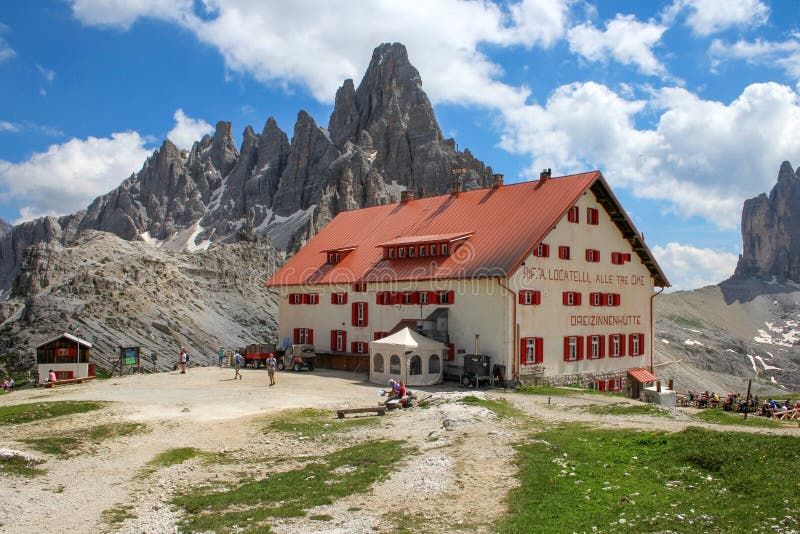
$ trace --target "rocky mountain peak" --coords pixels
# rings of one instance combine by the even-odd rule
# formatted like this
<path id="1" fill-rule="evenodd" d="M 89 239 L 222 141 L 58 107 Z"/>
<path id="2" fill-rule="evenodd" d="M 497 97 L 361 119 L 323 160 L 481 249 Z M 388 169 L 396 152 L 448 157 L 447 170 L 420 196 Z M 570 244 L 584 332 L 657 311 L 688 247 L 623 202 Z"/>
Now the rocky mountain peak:
<path id="1" fill-rule="evenodd" d="M 794 170 L 790 162 L 784 161 L 779 170 L 776 183 L 768 197 L 765 193 L 745 201 L 742 214 L 742 224 L 743 252 L 737 265 L 734 277 L 746 277 L 753 276 L 764 279 L 774 278 L 800 282 L 800 226 L 797 222 L 800 218 L 800 172 Z"/>
<path id="2" fill-rule="evenodd" d="M 111 192 L 96 198 L 86 210 L 57 219 L 42 219 L 14 228 L 4 236 L 0 226 L 0 298 L 7 297 L 27 248 L 38 243 L 56 241 L 67 246 L 78 231 L 95 230 L 107 231 L 127 240 L 152 242 L 169 250 L 202 250 L 214 244 L 265 238 L 277 248 L 292 251 L 341 211 L 398 201 L 401 189 L 412 189 L 418 198 L 447 192 L 452 168 L 465 167 L 464 189 L 490 186 L 492 170 L 466 150 L 458 152 L 454 140 L 444 140 L 417 70 L 410 63 L 405 46 L 396 43 L 377 46 L 359 87 L 347 79 L 339 90 L 327 130 L 303 109 L 298 113 L 291 140 L 273 117 L 268 118 L 260 134 L 250 126 L 244 127 L 240 152 L 234 143 L 230 121 L 217 122 L 213 135 L 206 135 L 186 153 L 167 140 L 145 161 L 143 167 Z"/>

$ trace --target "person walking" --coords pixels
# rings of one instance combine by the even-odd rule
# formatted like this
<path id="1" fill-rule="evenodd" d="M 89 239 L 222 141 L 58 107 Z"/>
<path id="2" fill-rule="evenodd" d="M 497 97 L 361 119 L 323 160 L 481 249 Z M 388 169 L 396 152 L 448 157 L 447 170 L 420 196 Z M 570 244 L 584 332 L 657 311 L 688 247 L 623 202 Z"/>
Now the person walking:
<path id="1" fill-rule="evenodd" d="M 186 374 L 186 370 L 188 358 L 188 356 L 184 347 L 182 347 L 179 356 L 179 361 L 181 372 L 181 374 Z"/>
<path id="2" fill-rule="evenodd" d="M 277 361 L 274 354 L 271 354 L 267 361 L 267 369 L 269 377 L 270 382 L 269 387 L 274 386 L 276 383 L 275 379 L 275 375 L 277 367 Z"/>
<path id="3" fill-rule="evenodd" d="M 240 381 L 243 378 L 240 372 L 240 368 L 243 363 L 243 358 L 241 354 L 237 351 L 234 356 L 234 360 L 235 372 L 234 381 L 237 377 Z"/>
<path id="4" fill-rule="evenodd" d="M 218 366 L 222 367 L 224 358 L 225 351 L 223 347 L 220 347 L 220 348 L 218 352 Z"/>

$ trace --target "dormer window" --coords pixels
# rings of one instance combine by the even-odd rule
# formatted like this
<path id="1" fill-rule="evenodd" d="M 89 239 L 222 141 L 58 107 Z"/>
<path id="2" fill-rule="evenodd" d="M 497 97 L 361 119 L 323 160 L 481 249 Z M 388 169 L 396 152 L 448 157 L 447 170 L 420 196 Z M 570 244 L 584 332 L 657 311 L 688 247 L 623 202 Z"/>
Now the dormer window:
<path id="1" fill-rule="evenodd" d="M 338 253 L 329 253 L 328 256 L 328 264 L 338 264 L 341 260 L 341 253 L 336 252 Z"/>
<path id="2" fill-rule="evenodd" d="M 431 256 L 435 256 L 438 255 L 438 245 L 431 245 L 430 248 L 430 254 Z"/>
<path id="3" fill-rule="evenodd" d="M 395 257 L 395 248 L 389 248 L 388 251 L 388 258 L 390 259 L 394 259 Z"/>
<path id="4" fill-rule="evenodd" d="M 445 256 L 449 254 L 449 246 L 446 244 L 442 244 L 441 247 L 441 255 Z"/>
<path id="5" fill-rule="evenodd" d="M 414 258 L 416 255 L 416 248 L 415 246 L 412 246 L 408 247 L 408 257 L 410 258 Z"/>
<path id="6" fill-rule="evenodd" d="M 400 247 L 398 250 L 398 257 L 401 258 L 405 258 L 406 256 L 406 247 Z"/>
<path id="7" fill-rule="evenodd" d="M 427 256 L 427 246 L 425 245 L 420 245 L 419 248 L 419 257 L 423 257 Z"/>

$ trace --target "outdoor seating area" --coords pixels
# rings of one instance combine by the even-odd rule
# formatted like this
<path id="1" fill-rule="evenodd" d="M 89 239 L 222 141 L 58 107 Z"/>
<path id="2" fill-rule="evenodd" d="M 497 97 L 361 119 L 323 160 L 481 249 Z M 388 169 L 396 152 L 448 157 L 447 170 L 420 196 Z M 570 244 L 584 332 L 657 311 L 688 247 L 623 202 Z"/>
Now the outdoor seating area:
<path id="1" fill-rule="evenodd" d="M 682 407 L 707 408 L 718 408 L 727 412 L 752 414 L 779 420 L 800 420 L 800 400 L 793 401 L 789 398 L 782 402 L 772 399 L 761 401 L 758 395 L 753 395 L 748 399 L 738 393 L 731 393 L 722 398 L 714 392 L 705 391 L 701 393 L 697 393 L 690 390 L 687 394 L 678 394 L 677 405 Z"/>

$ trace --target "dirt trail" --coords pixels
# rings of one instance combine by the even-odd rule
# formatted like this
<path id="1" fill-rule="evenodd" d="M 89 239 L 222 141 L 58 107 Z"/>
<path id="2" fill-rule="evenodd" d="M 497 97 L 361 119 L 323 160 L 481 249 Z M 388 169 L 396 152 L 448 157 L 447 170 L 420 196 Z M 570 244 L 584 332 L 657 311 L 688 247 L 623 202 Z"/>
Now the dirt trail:
<path id="1" fill-rule="evenodd" d="M 178 489 L 243 471 L 258 476 L 259 465 L 236 459 L 275 455 L 315 454 L 380 437 L 403 440 L 418 452 L 404 459 L 388 479 L 370 490 L 309 511 L 308 517 L 279 520 L 271 528 L 276 532 L 343 532 L 392 531 L 402 524 L 437 531 L 485 531 L 506 512 L 505 496 L 516 485 L 513 444 L 523 441 L 532 428 L 579 420 L 612 428 L 680 430 L 690 425 L 750 432 L 781 432 L 800 436 L 800 429 L 763 429 L 724 427 L 702 423 L 680 411 L 670 417 L 620 417 L 582 413 L 580 406 L 622 402 L 619 398 L 578 394 L 566 397 L 545 397 L 499 392 L 471 392 L 447 386 L 424 389 L 436 390 L 431 408 L 416 408 L 379 418 L 374 426 L 359 428 L 331 441 L 298 440 L 295 436 L 263 432 L 263 417 L 290 408 L 310 407 L 325 408 L 372 406 L 378 401 L 376 386 L 363 381 L 363 375 L 320 371 L 313 373 L 278 373 L 278 386 L 269 388 L 265 371 L 245 370 L 243 381 L 232 381 L 232 369 L 197 368 L 184 375 L 172 373 L 129 377 L 47 390 L 27 390 L 0 397 L 0 405 L 57 400 L 111 400 L 110 406 L 100 411 L 0 429 L 0 447 L 29 450 L 20 440 L 107 423 L 128 421 L 146 424 L 147 431 L 103 442 L 88 453 L 65 458 L 45 457 L 46 476 L 30 479 L 7 476 L 0 488 L 0 531 L 74 531 L 173 532 L 180 516 L 169 500 Z M 192 460 L 145 477 L 135 476 L 158 453 L 177 447 L 193 447 L 206 451 L 227 453 L 234 465 L 208 468 Z M 468 394 L 506 399 L 532 418 L 528 421 L 499 420 L 487 409 L 451 401 Z M 102 511 L 131 505 L 130 519 L 112 528 L 103 522 Z M 333 517 L 326 521 L 309 519 L 313 515 Z"/>

